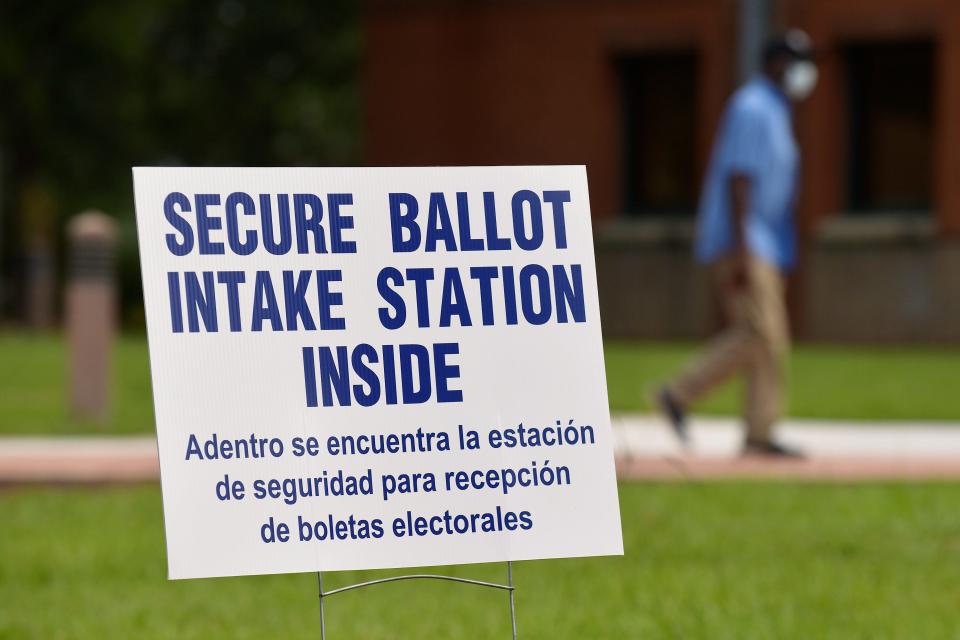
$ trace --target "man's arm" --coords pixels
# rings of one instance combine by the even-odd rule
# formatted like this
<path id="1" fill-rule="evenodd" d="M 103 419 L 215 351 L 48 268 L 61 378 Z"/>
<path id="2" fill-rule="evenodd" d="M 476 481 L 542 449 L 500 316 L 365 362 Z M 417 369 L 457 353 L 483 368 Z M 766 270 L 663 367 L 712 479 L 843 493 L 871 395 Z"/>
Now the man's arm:
<path id="1" fill-rule="evenodd" d="M 729 180 L 729 190 L 731 202 L 731 215 L 734 228 L 734 237 L 735 245 L 733 249 L 734 270 L 733 285 L 737 288 L 745 288 L 749 286 L 748 271 L 749 250 L 747 244 L 746 221 L 749 208 L 749 202 L 752 186 L 752 177 L 742 173 L 734 173 Z"/>

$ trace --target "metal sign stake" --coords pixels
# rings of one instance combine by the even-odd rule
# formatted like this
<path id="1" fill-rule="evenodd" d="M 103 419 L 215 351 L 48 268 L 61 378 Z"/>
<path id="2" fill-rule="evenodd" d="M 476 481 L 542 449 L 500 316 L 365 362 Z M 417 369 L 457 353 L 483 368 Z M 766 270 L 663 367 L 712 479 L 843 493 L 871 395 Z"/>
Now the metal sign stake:
<path id="1" fill-rule="evenodd" d="M 325 599 L 337 594 L 362 588 L 394 582 L 410 580 L 436 580 L 452 582 L 468 585 L 508 591 L 510 610 L 512 639 L 516 640 L 517 634 L 516 612 L 512 568 L 512 561 L 507 561 L 507 584 L 433 574 L 410 574 L 390 577 L 357 583 L 338 588 L 325 591 L 323 585 L 322 572 L 317 571 L 317 577 L 319 596 L 321 640 L 326 640 L 325 617 Z"/>

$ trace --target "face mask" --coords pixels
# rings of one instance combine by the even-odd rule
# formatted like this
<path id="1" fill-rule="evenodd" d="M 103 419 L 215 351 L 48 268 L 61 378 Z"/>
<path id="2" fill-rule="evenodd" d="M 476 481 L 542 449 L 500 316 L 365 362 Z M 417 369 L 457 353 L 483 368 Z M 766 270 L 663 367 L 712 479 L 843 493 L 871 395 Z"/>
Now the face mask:
<path id="1" fill-rule="evenodd" d="M 799 101 L 808 97 L 815 87 L 818 79 L 818 69 L 812 62 L 806 61 L 797 61 L 789 64 L 785 71 L 783 79 L 783 89 L 788 98 L 795 101 Z"/>

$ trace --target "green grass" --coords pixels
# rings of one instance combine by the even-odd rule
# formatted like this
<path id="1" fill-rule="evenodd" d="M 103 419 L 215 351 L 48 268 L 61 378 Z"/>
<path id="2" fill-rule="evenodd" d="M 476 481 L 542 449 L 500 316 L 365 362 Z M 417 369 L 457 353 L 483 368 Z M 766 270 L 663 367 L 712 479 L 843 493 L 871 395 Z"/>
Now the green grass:
<path id="1" fill-rule="evenodd" d="M 862 420 L 960 420 L 960 395 L 957 391 L 956 376 L 960 366 L 960 347 L 870 347 L 807 345 L 795 346 L 789 362 L 789 414 L 796 417 Z M 644 392 L 658 381 L 677 373 L 702 346 L 683 343 L 647 343 L 609 342 L 605 350 L 610 402 L 612 411 L 649 411 Z M 742 385 L 733 381 L 706 399 L 695 411 L 706 414 L 729 415 L 737 413 Z"/>
<path id="2" fill-rule="evenodd" d="M 843 639 L 960 638 L 960 484 L 833 485 L 776 483 L 717 483 L 713 484 L 627 484 L 620 486 L 626 550 L 625 557 L 517 563 L 515 572 L 521 638 Z M 0 638 L 198 638 L 319 638 L 315 577 L 309 574 L 166 582 L 160 498 L 156 486 L 98 491 L 53 489 L 0 492 L 3 533 L 0 537 Z M 505 595 L 444 583 L 403 583 L 338 596 L 328 603 L 330 638 L 509 638 Z M 502 580 L 503 565 L 443 568 L 457 575 Z M 326 574 L 330 587 L 382 573 Z"/>
<path id="3" fill-rule="evenodd" d="M 117 340 L 112 355 L 113 375 L 111 415 L 106 423 L 101 425 L 74 419 L 69 413 L 67 403 L 67 351 L 65 342 L 61 336 L 14 333 L 0 333 L 0 434 L 24 433 L 29 434 L 122 433 L 148 433 L 154 430 L 152 395 L 146 341 L 143 336 L 122 336 Z"/>
<path id="4" fill-rule="evenodd" d="M 789 414 L 800 417 L 877 420 L 960 420 L 960 394 L 956 393 L 955 375 L 960 366 L 960 348 L 869 348 L 802 345 L 795 349 L 791 362 Z M 71 419 L 66 404 L 66 347 L 61 336 L 0 333 L 0 434 L 148 433 L 153 431 L 153 409 L 145 338 L 125 335 L 118 340 L 114 350 L 114 399 L 112 415 L 104 426 Z M 659 381 L 677 372 L 700 345 L 685 343 L 649 343 L 609 342 L 606 347 L 606 363 L 612 411 L 647 411 L 645 392 Z M 738 384 L 730 383 L 695 409 L 707 414 L 732 414 L 738 410 Z"/>

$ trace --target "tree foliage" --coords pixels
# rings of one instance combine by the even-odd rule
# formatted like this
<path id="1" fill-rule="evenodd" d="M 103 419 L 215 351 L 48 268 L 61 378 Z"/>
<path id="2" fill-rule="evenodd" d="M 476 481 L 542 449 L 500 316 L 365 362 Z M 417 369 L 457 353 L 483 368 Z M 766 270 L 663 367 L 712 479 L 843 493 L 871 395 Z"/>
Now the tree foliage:
<path id="1" fill-rule="evenodd" d="M 322 0 L 317 2 L 232 0 L 106 1 L 5 0 L 0 6 L 0 192 L 3 252 L 0 256 L 9 271 L 27 234 L 35 231 L 57 234 L 65 218 L 84 208 L 98 207 L 127 220 L 132 216 L 131 165 L 324 165 L 356 162 L 358 118 L 357 73 L 359 46 L 355 3 L 349 0 Z"/>

